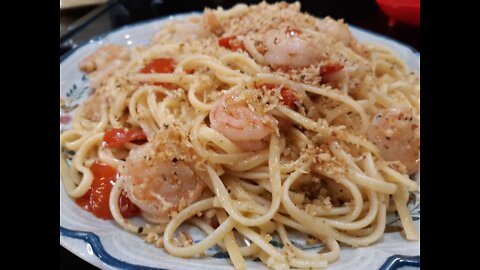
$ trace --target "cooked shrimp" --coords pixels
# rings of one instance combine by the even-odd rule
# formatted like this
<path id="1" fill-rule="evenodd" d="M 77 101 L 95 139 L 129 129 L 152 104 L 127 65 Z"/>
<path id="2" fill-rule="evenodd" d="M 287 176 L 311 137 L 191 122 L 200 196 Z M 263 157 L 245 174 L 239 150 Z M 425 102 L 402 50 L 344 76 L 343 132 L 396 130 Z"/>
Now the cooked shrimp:
<path id="1" fill-rule="evenodd" d="M 362 44 L 357 41 L 352 34 L 352 33 L 347 24 L 345 24 L 342 19 L 338 21 L 328 17 L 318 21 L 316 25 L 318 30 L 345 44 L 347 46 L 348 46 L 356 52 L 362 55 L 367 56 L 369 53 L 367 49 L 366 51 Z"/>
<path id="2" fill-rule="evenodd" d="M 276 130 L 279 122 L 272 116 L 266 113 L 263 113 L 255 109 L 255 100 L 247 101 L 234 94 L 228 94 L 218 100 L 211 111 L 209 116 L 211 127 L 225 136 L 244 150 L 249 151 L 257 151 L 266 147 L 265 138 Z"/>
<path id="3" fill-rule="evenodd" d="M 130 58 L 130 52 L 127 46 L 121 45 L 110 44 L 101 47 L 94 52 L 85 58 L 80 64 L 80 69 L 88 73 L 88 76 L 91 88 L 96 89 L 109 77 L 118 69 L 126 63 Z"/>
<path id="4" fill-rule="evenodd" d="M 85 72 L 89 73 L 100 69 L 115 60 L 123 60 L 128 61 L 130 58 L 130 52 L 127 46 L 112 44 L 108 44 L 110 45 L 105 45 L 96 50 L 96 51 L 85 58 L 80 64 L 80 69 Z"/>
<path id="5" fill-rule="evenodd" d="M 267 50 L 264 56 L 265 61 L 273 68 L 301 68 L 316 64 L 327 58 L 325 50 L 316 42 L 306 34 L 302 33 L 299 30 L 287 28 L 282 30 L 271 30 L 266 33 L 265 42 L 266 48 Z"/>
<path id="6" fill-rule="evenodd" d="M 419 120 L 410 109 L 392 108 L 379 111 L 373 118 L 367 133 L 368 138 L 377 145 L 383 158 L 388 161 L 399 161 L 405 165 L 408 175 L 417 171 L 419 167 L 420 149 L 420 129 Z"/>
<path id="7" fill-rule="evenodd" d="M 205 185 L 202 177 L 209 177 L 203 172 L 198 170 L 198 166 L 199 162 L 192 150 L 185 146 L 181 139 L 182 137 L 179 133 L 177 128 L 171 126 L 166 130 L 159 133 L 152 142 L 149 142 L 134 150 L 132 150 L 126 160 L 126 168 L 125 172 L 126 180 L 126 188 L 129 199 L 145 212 L 155 217 L 162 218 L 170 218 L 176 212 L 180 211 L 191 204 L 197 201 L 201 194 Z"/>
<path id="8" fill-rule="evenodd" d="M 338 21 L 333 19 L 329 17 L 327 17 L 323 19 L 318 21 L 316 25 L 320 32 L 321 32 L 325 33 L 342 42 L 348 46 L 354 41 L 354 38 L 350 30 L 347 25 L 343 21 L 343 20 Z"/>
<path id="9" fill-rule="evenodd" d="M 154 35 L 152 39 L 152 43 L 159 43 L 166 40 L 169 42 L 176 43 L 190 42 L 192 41 L 204 39 L 211 35 L 210 31 L 208 31 L 208 27 L 205 25 L 204 20 L 202 20 L 197 17 L 194 17 L 188 20 L 172 22 L 171 24 L 166 26 L 161 29 Z"/>

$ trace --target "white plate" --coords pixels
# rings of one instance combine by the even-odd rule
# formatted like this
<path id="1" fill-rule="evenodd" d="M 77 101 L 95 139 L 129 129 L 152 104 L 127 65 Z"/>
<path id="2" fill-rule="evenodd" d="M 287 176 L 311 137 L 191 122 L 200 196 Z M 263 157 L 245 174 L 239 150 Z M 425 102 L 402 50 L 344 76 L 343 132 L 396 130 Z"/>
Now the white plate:
<path id="1" fill-rule="evenodd" d="M 101 220 L 77 206 L 67 195 L 60 180 L 60 244 L 64 247 L 84 260 L 102 269 L 207 269 L 211 270 L 224 269 L 233 269 L 229 261 L 225 256 L 212 248 L 211 253 L 217 255 L 213 257 L 182 259 L 168 255 L 163 250 L 146 243 L 139 237 L 122 230 L 112 221 Z M 163 23 L 174 18 L 180 18 L 191 14 L 182 14 L 124 27 L 89 42 L 64 56 L 60 60 L 60 96 L 69 96 L 72 102 L 67 104 L 67 109 L 72 108 L 89 95 L 90 90 L 84 75 L 78 68 L 79 62 L 90 53 L 103 44 L 112 43 L 134 46 L 148 43 L 150 39 Z M 339 269 L 396 269 L 400 267 L 410 266 L 419 267 L 420 242 L 407 242 L 399 232 L 394 233 L 386 233 L 379 242 L 370 247 L 353 249 L 346 247 L 342 247 L 340 259 L 327 268 L 332 270 Z M 378 43 L 388 46 L 396 53 L 413 69 L 419 71 L 420 59 L 420 54 L 412 49 L 395 41 L 364 30 L 352 27 L 353 34 L 361 41 Z M 420 195 L 416 194 L 416 200 L 409 205 L 418 230 L 420 225 Z M 75 110 L 68 113 L 60 109 L 61 121 L 60 130 L 71 127 L 68 122 Z M 249 260 L 247 269 L 266 269 L 261 263 Z M 195 241 L 200 239 L 204 236 L 198 232 L 192 235 Z M 388 220 L 394 224 L 398 223 L 398 218 L 392 215 Z M 301 247 L 308 248 L 300 237 L 297 241 Z"/>

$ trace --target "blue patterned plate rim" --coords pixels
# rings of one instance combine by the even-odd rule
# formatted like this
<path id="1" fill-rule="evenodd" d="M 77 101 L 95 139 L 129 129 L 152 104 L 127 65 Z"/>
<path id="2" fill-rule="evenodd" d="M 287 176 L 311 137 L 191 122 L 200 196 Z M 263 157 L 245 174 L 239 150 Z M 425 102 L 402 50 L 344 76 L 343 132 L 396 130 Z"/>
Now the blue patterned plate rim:
<path id="1" fill-rule="evenodd" d="M 93 252 L 100 260 L 109 265 L 116 268 L 128 270 L 132 269 L 147 270 L 169 270 L 162 268 L 154 268 L 146 266 L 137 265 L 131 264 L 127 262 L 122 261 L 110 255 L 104 248 L 102 244 L 99 236 L 91 232 L 71 230 L 60 226 L 60 235 L 68 237 L 82 240 L 88 243 L 91 247 Z M 378 270 L 395 270 L 401 267 L 406 266 L 420 267 L 420 256 L 415 256 L 393 255 L 388 258 L 385 262 Z"/>

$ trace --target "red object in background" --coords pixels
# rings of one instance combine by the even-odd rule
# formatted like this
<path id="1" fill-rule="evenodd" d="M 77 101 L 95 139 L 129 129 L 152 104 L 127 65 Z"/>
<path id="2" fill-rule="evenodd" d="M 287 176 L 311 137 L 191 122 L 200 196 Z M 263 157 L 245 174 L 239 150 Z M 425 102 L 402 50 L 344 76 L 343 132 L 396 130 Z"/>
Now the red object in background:
<path id="1" fill-rule="evenodd" d="M 420 0 L 376 0 L 376 1 L 380 8 L 386 15 L 390 17 L 389 25 L 393 26 L 396 20 L 405 23 L 416 26 L 420 26 Z"/>

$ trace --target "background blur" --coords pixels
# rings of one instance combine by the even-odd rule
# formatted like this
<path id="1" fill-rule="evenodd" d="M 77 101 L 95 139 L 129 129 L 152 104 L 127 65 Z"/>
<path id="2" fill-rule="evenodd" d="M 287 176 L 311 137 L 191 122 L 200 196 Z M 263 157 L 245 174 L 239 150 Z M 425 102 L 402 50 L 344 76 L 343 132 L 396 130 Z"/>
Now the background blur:
<path id="1" fill-rule="evenodd" d="M 206 7 L 214 7 L 221 6 L 228 8 L 239 2 L 243 2 L 248 4 L 261 2 L 249 0 L 239 1 L 225 0 L 98 0 L 60 0 L 61 5 L 60 18 L 60 55 L 98 35 L 102 34 L 124 25 L 140 21 L 181 12 L 201 11 Z M 343 18 L 347 23 L 388 36 L 407 44 L 420 51 L 420 28 L 397 21 L 393 26 L 389 26 L 389 17 L 383 13 L 376 2 L 397 4 L 401 3 L 412 4 L 421 0 L 308 0 L 302 2 L 302 11 L 321 17 L 329 15 L 334 18 Z M 84 5 L 93 2 L 99 2 L 104 4 L 96 5 Z"/>
<path id="2" fill-rule="evenodd" d="M 127 24 L 182 12 L 201 11 L 206 7 L 213 7 L 221 6 L 228 8 L 239 2 L 250 4 L 261 2 L 248 0 L 239 1 L 223 0 L 92 0 L 60 0 L 60 56 L 94 37 L 105 33 Z M 411 5 L 415 3 L 419 4 L 420 0 L 309 0 L 307 1 L 300 1 L 302 5 L 302 10 L 318 17 L 330 16 L 337 19 L 343 18 L 347 23 L 390 37 L 406 44 L 420 51 L 420 27 L 407 24 L 400 21 L 394 21 L 382 12 L 376 2 L 387 3 Z M 94 267 L 74 255 L 60 246 L 60 269 L 95 269 Z M 408 13 L 410 9 L 402 9 Z"/>

